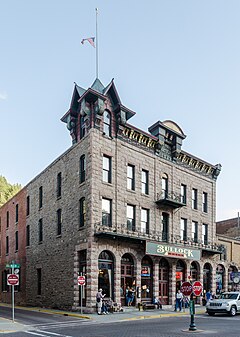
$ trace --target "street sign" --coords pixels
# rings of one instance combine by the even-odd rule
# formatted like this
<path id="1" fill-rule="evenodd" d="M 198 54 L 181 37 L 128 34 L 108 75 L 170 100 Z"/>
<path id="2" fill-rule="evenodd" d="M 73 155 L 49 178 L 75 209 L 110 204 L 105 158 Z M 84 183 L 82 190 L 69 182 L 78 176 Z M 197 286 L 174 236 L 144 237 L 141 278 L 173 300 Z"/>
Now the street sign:
<path id="1" fill-rule="evenodd" d="M 19 285 L 19 276 L 16 274 L 8 274 L 7 277 L 7 285 L 13 285 L 11 286 L 18 285 Z"/>
<path id="2" fill-rule="evenodd" d="M 82 285 L 81 286 L 85 285 L 85 276 L 78 276 L 78 285 Z"/>
<path id="3" fill-rule="evenodd" d="M 180 289 L 183 294 L 183 295 L 187 296 L 191 295 L 192 291 L 192 286 L 190 282 L 183 282 Z"/>
<path id="4" fill-rule="evenodd" d="M 6 268 L 20 268 L 20 264 L 6 264 Z"/>
<path id="5" fill-rule="evenodd" d="M 203 288 L 203 287 L 201 283 L 202 282 L 196 281 L 195 281 L 192 286 L 192 289 L 195 296 L 200 296 L 202 292 Z"/>

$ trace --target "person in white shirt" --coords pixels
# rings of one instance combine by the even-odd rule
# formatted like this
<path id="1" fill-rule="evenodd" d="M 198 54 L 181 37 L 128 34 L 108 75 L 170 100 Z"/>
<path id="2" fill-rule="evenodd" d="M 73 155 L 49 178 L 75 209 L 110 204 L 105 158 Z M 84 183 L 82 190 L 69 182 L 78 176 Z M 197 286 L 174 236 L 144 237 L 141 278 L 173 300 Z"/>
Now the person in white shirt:
<path id="1" fill-rule="evenodd" d="M 180 290 L 181 289 L 179 289 L 176 295 L 176 303 L 175 310 L 176 312 L 179 307 L 179 311 L 182 311 L 182 307 L 183 295 Z"/>

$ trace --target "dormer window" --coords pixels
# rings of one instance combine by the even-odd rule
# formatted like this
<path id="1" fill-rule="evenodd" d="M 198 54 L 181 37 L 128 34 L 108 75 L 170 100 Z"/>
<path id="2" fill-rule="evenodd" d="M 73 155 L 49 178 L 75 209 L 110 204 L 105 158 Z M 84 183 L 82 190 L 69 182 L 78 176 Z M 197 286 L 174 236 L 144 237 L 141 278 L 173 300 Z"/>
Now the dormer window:
<path id="1" fill-rule="evenodd" d="M 111 135 L 111 114 L 107 111 L 105 109 L 103 116 L 103 131 L 105 135 L 110 137 Z"/>

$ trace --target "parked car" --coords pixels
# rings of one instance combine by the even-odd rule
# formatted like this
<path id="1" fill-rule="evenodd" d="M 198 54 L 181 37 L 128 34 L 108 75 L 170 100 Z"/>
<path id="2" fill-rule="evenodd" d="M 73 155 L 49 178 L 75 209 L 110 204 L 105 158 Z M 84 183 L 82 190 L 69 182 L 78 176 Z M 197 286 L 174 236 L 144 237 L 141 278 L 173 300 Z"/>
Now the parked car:
<path id="1" fill-rule="evenodd" d="M 216 313 L 228 313 L 229 315 L 234 316 L 239 312 L 240 312 L 240 292 L 224 292 L 218 297 L 220 298 L 213 299 L 207 302 L 206 306 L 206 310 L 209 315 L 212 316 Z"/>

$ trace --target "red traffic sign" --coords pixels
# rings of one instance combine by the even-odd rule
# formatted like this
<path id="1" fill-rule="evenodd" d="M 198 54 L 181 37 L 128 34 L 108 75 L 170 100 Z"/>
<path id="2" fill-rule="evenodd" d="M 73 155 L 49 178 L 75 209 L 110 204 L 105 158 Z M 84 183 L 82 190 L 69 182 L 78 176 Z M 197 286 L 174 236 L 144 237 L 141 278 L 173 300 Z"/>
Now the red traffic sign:
<path id="1" fill-rule="evenodd" d="M 78 276 L 78 285 L 85 285 L 85 276 Z"/>
<path id="2" fill-rule="evenodd" d="M 19 285 L 19 275 L 15 274 L 8 274 L 7 277 L 7 285 L 13 285 L 11 286 L 18 285 Z"/>
<path id="3" fill-rule="evenodd" d="M 180 289 L 183 294 L 183 295 L 187 296 L 191 295 L 192 291 L 192 286 L 190 282 L 183 282 Z"/>
<path id="4" fill-rule="evenodd" d="M 202 282 L 196 281 L 195 281 L 192 286 L 193 292 L 195 296 L 200 296 L 202 292 L 203 288 L 202 284 L 200 283 Z"/>

